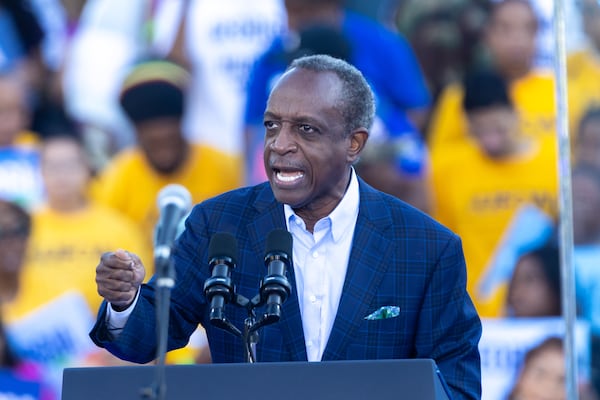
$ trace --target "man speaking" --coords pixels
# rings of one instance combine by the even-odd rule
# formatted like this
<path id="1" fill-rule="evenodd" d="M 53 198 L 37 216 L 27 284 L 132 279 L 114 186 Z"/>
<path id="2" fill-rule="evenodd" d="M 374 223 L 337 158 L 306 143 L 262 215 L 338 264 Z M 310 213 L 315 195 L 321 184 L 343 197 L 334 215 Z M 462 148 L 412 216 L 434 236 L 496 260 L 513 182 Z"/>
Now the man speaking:
<path id="1" fill-rule="evenodd" d="M 265 275 L 264 252 L 267 236 L 272 230 L 285 229 L 291 233 L 293 240 L 290 297 L 283 303 L 279 322 L 263 327 L 256 351 L 257 362 L 311 360 L 433 358 L 437 364 L 454 399 L 480 399 L 481 392 L 478 344 L 481 333 L 480 320 L 466 291 L 466 269 L 460 240 L 457 236 L 421 212 L 397 199 L 373 189 L 357 176 L 352 166 L 365 146 L 374 114 L 374 95 L 360 72 L 346 62 L 322 55 L 297 58 L 273 88 L 264 115 L 265 137 L 264 162 L 269 182 L 229 192 L 195 206 L 186 222 L 184 231 L 174 244 L 173 257 L 177 282 L 172 290 L 168 346 L 169 350 L 184 346 L 200 322 L 206 330 L 213 362 L 244 362 L 244 345 L 239 338 L 210 324 L 210 307 L 202 287 L 212 275 L 208 263 L 211 237 L 228 232 L 237 242 L 236 268 L 231 268 L 231 279 L 240 295 L 251 298 Z M 96 344 L 129 361 L 145 363 L 155 358 L 157 343 L 155 311 L 156 278 L 142 286 L 145 272 L 138 257 L 125 251 L 104 254 L 97 268 L 98 293 L 105 298 L 91 336 Z M 247 315 L 244 309 L 231 307 L 228 316 L 233 325 L 242 326 Z"/>

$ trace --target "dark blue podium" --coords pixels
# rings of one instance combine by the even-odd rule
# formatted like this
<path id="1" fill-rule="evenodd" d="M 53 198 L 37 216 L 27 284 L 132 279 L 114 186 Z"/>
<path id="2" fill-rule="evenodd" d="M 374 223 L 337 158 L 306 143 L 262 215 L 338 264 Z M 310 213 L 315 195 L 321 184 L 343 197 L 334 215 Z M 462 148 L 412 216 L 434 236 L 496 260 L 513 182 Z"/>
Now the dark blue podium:
<path id="1" fill-rule="evenodd" d="M 172 365 L 166 366 L 166 399 L 171 400 L 214 400 L 218 399 L 261 400 L 271 398 L 280 398 L 288 400 L 363 400 L 367 399 L 388 400 L 449 400 L 450 396 L 434 361 L 429 359 L 412 359 L 408 360 L 384 360 L 270 363 L 240 364 Z M 151 386 L 155 375 L 154 366 L 115 367 L 66 368 L 63 375 L 62 400 L 130 400 L 143 399 L 142 390 Z"/>

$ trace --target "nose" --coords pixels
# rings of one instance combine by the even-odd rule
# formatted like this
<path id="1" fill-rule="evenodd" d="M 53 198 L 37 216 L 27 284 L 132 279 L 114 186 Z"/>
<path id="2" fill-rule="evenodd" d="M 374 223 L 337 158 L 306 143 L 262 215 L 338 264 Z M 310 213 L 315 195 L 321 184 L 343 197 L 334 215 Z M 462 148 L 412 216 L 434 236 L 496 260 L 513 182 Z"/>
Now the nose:
<path id="1" fill-rule="evenodd" d="M 279 154 L 284 154 L 290 152 L 295 152 L 298 148 L 294 133 L 288 123 L 284 123 L 280 130 L 272 140 L 269 146 L 271 150 Z"/>

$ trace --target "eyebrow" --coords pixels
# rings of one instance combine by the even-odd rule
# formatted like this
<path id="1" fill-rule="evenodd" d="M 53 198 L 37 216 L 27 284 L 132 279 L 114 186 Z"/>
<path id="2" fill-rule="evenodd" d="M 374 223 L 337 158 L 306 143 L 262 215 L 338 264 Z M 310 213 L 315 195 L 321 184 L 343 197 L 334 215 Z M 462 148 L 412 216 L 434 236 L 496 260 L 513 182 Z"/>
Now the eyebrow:
<path id="1" fill-rule="evenodd" d="M 279 117 L 275 114 L 271 112 L 267 111 L 266 111 L 263 116 L 263 120 L 265 118 L 269 118 L 278 119 Z"/>
<path id="2" fill-rule="evenodd" d="M 293 118 L 284 118 L 272 112 L 268 111 L 264 113 L 263 119 L 268 119 L 283 120 L 297 124 L 301 124 L 304 123 L 313 125 L 318 126 L 322 126 L 326 124 L 325 122 L 313 117 L 301 115 Z"/>

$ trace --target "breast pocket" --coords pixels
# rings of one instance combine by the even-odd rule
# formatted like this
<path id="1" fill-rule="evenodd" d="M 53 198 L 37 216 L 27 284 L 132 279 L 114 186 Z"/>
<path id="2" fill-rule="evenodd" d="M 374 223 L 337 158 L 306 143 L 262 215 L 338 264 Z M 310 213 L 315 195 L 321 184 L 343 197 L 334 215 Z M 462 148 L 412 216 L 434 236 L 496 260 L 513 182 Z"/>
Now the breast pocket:
<path id="1" fill-rule="evenodd" d="M 410 339 L 407 333 L 405 318 L 401 314 L 397 317 L 375 320 L 363 320 L 349 346 L 347 355 L 349 359 L 393 359 L 407 357 L 409 353 L 410 346 L 408 344 Z"/>

